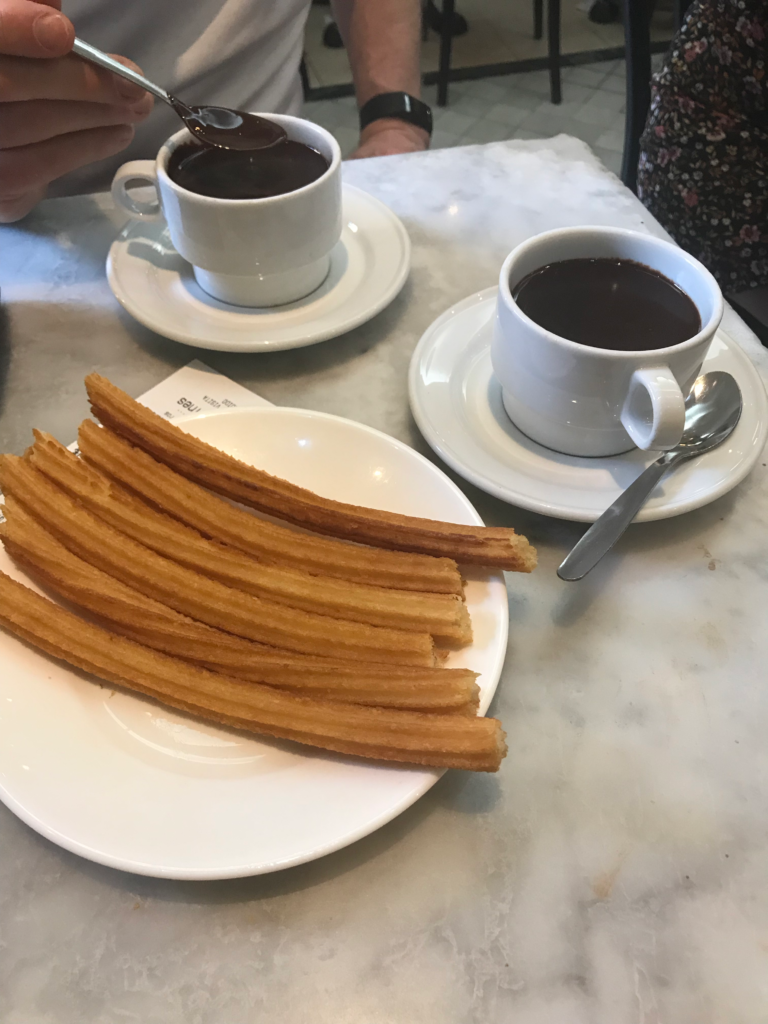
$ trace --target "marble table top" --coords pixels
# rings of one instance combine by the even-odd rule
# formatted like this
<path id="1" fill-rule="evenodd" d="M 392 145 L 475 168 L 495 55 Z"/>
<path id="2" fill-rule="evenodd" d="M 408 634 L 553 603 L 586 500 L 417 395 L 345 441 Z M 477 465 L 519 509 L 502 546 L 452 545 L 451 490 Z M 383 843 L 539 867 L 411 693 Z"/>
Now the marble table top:
<path id="1" fill-rule="evenodd" d="M 634 527 L 599 567 L 578 587 L 559 582 L 554 569 L 585 527 L 516 510 L 462 483 L 487 523 L 513 525 L 538 545 L 541 566 L 532 577 L 509 576 L 511 642 L 494 709 L 507 729 L 510 752 L 497 777 L 449 772 L 419 803 L 376 834 L 318 862 L 269 876 L 215 883 L 177 883 L 125 875 L 72 856 L 41 838 L 0 805 L 0 1020 L 5 1024 L 253 1024 L 599 1024 L 751 1024 L 768 1019 L 768 689 L 764 680 L 768 656 L 768 474 L 764 462 L 730 495 L 683 517 Z M 463 296 L 495 283 L 502 258 L 521 239 L 548 228 L 587 222 L 663 231 L 579 141 L 563 136 L 548 141 L 502 143 L 346 164 L 344 178 L 386 201 L 404 221 L 413 242 L 413 271 L 401 296 L 375 320 L 339 339 L 303 350 L 263 355 L 204 354 L 155 336 L 125 315 L 109 292 L 103 271 L 107 249 L 122 221 L 105 195 L 48 201 L 23 223 L 2 229 L 2 299 L 0 310 L 0 434 L 3 451 L 23 451 L 33 424 L 68 440 L 87 411 L 82 377 L 94 368 L 137 395 L 195 356 L 274 402 L 330 411 L 376 426 L 430 455 L 408 412 L 406 374 L 411 351 L 430 321 Z M 768 378 L 768 354 L 730 311 L 724 324 Z"/>

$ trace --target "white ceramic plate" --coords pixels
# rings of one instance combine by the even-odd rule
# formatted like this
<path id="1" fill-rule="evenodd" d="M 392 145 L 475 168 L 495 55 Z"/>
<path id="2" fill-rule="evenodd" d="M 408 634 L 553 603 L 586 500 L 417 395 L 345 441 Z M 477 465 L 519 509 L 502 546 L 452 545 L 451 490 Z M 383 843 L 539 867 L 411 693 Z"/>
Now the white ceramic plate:
<path id="1" fill-rule="evenodd" d="M 579 458 L 560 454 L 534 443 L 513 425 L 503 407 L 500 387 L 494 377 L 489 356 L 497 289 L 493 287 L 471 296 L 445 312 L 425 332 L 412 357 L 409 378 L 410 403 L 416 422 L 430 445 L 453 469 L 476 486 L 511 504 L 555 517 L 592 523 L 656 456 L 639 450 L 608 458 Z M 702 370 L 724 370 L 734 375 L 742 391 L 745 407 L 737 428 L 725 444 L 665 475 L 635 521 L 650 521 L 674 516 L 707 504 L 731 490 L 749 473 L 760 455 L 768 434 L 768 404 L 763 384 L 755 368 L 737 344 L 721 331 L 714 340 Z"/>
<path id="2" fill-rule="evenodd" d="M 264 873 L 315 859 L 374 831 L 412 805 L 443 773 L 354 761 L 290 743 L 262 741 L 205 724 L 109 686 L 51 660 L 0 631 L 0 799 L 25 822 L 58 845 L 99 863 L 141 874 L 182 879 L 214 879 Z M 368 427 L 326 414 L 269 407 L 231 410 L 179 422 L 185 429 L 238 457 L 330 497 L 389 510 L 468 523 L 481 522 L 467 498 L 438 468 L 403 444 Z M 481 710 L 486 711 L 497 685 L 506 650 L 508 611 L 503 575 L 480 571 L 470 575 L 466 593 L 476 638 L 471 647 L 451 655 L 449 663 L 480 672 Z M 0 547 L 0 569 L 26 582 Z"/>
<path id="3" fill-rule="evenodd" d="M 116 298 L 135 319 L 163 336 L 199 348 L 237 352 L 274 351 L 308 346 L 344 333 L 370 319 L 388 305 L 401 290 L 410 268 L 410 240 L 401 222 L 386 205 L 358 188 L 343 184 L 343 227 L 340 241 L 331 253 L 331 268 L 327 279 L 315 292 L 296 302 L 267 309 L 251 309 L 229 305 L 212 298 L 197 285 L 190 266 L 173 248 L 165 222 L 130 222 L 111 246 L 107 261 L 107 279 Z"/>

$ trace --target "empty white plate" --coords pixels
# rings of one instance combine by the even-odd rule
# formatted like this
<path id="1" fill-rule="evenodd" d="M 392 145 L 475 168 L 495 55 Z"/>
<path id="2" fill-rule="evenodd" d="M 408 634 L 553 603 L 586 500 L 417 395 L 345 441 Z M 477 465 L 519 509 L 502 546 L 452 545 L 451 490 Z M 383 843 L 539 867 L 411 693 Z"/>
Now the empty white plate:
<path id="1" fill-rule="evenodd" d="M 162 336 L 200 348 L 236 352 L 273 351 L 303 347 L 343 334 L 373 317 L 390 303 L 401 290 L 410 268 L 410 240 L 401 222 L 386 205 L 358 188 L 343 184 L 343 227 L 340 241 L 331 254 L 331 268 L 325 282 L 306 298 L 278 307 L 256 309 L 228 305 L 209 296 L 198 285 L 187 262 L 173 248 L 165 222 L 131 221 L 111 246 L 106 264 L 109 285 L 121 305 L 137 320 Z"/>
<path id="2" fill-rule="evenodd" d="M 443 772 L 346 759 L 296 744 L 258 739 L 210 725 L 93 679 L 43 655 L 0 630 L 0 799 L 26 823 L 60 846 L 102 864 L 141 874 L 182 879 L 213 879 L 264 873 L 315 859 L 374 831 L 410 806 L 433 785 Z M 331 498 L 394 511 L 473 524 L 481 521 L 466 497 L 437 467 L 403 444 L 375 430 L 334 416 L 302 410 L 265 407 L 219 412 L 178 422 L 187 430 L 238 457 Z M 481 709 L 484 714 L 496 689 L 506 650 L 508 612 L 503 574 L 480 570 L 470 573 L 466 593 L 476 638 L 471 646 L 450 655 L 449 665 L 468 667 L 480 673 Z M 0 569 L 27 583 L 25 579 L 0 547 Z"/>
<path id="3" fill-rule="evenodd" d="M 559 518 L 593 522 L 658 455 L 638 450 L 608 458 L 581 458 L 560 454 L 534 443 L 514 426 L 503 407 L 500 387 L 491 370 L 490 345 L 497 290 L 495 286 L 471 296 L 449 309 L 428 328 L 415 350 L 410 366 L 409 387 L 411 408 L 420 430 L 440 457 L 467 480 L 491 494 L 514 505 Z M 635 521 L 649 521 L 674 516 L 709 503 L 737 485 L 752 469 L 764 446 L 768 432 L 768 404 L 763 384 L 753 365 L 736 343 L 720 330 L 711 347 L 702 370 L 724 370 L 734 375 L 742 391 L 745 409 L 735 431 L 725 444 L 665 475 Z"/>

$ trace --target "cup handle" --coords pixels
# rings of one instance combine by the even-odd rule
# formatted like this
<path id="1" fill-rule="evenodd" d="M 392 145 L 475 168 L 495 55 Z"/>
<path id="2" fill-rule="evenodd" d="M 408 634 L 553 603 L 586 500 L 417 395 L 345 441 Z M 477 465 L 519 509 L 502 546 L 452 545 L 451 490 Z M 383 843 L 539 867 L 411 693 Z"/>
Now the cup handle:
<path id="1" fill-rule="evenodd" d="M 666 450 L 673 448 L 680 442 L 684 428 L 685 400 L 679 385 L 667 366 L 655 366 L 635 370 L 631 379 L 628 394 L 621 413 L 621 422 L 635 444 L 641 449 Z"/>
<path id="2" fill-rule="evenodd" d="M 157 192 L 157 180 L 155 162 L 151 160 L 135 160 L 122 165 L 117 171 L 112 181 L 111 192 L 113 200 L 117 206 L 133 218 L 144 221 L 157 221 L 162 219 L 162 213 L 160 203 L 157 197 L 153 201 L 143 202 L 137 199 L 127 191 L 128 184 L 141 184 L 154 186 Z"/>

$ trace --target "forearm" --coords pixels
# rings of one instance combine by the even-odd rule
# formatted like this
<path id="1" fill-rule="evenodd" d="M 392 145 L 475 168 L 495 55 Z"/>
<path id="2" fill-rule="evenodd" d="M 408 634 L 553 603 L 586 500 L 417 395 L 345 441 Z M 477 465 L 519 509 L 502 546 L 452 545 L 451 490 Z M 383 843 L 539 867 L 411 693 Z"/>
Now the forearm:
<path id="1" fill-rule="evenodd" d="M 332 0 L 333 12 L 346 47 L 352 70 L 354 84 L 359 107 L 378 94 L 399 91 L 419 97 L 420 93 L 420 39 L 421 7 L 420 0 Z"/>

